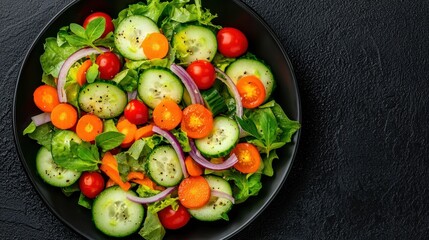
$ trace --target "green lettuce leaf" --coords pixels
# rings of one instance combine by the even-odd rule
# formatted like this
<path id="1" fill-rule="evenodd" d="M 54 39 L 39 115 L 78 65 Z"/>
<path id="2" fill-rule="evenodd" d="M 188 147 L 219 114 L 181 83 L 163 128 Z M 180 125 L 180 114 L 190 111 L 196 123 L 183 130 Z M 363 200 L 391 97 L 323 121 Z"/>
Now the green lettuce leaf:
<path id="1" fill-rule="evenodd" d="M 235 199 L 236 204 L 246 201 L 249 197 L 258 195 L 259 192 L 262 187 L 261 178 L 261 173 L 256 173 L 248 175 L 243 174 L 237 171 L 230 170 L 225 172 L 224 170 L 223 175 L 226 180 L 234 182 L 233 189 L 233 195 Z"/>
<path id="2" fill-rule="evenodd" d="M 151 240 L 162 240 L 166 233 L 166 231 L 162 225 L 159 219 L 157 214 L 150 211 L 147 211 L 146 217 L 143 226 L 139 232 L 139 235 L 144 238 L 142 239 Z"/>
<path id="3" fill-rule="evenodd" d="M 72 46 L 67 43 L 63 43 L 60 47 L 57 42 L 57 38 L 50 37 L 45 40 L 44 49 L 44 53 L 40 57 L 40 62 L 44 73 L 52 75 L 54 77 L 58 77 L 59 72 L 61 67 L 64 62 L 68 57 L 79 49 L 79 47 Z"/>
<path id="4" fill-rule="evenodd" d="M 37 127 L 36 128 L 34 124 L 33 122 L 28 126 L 34 126 L 35 128 L 32 127 L 30 128 L 34 130 L 32 132 L 28 133 L 28 135 L 31 139 L 36 140 L 38 144 L 43 146 L 48 149 L 51 149 L 52 138 L 55 132 L 55 129 L 51 123 L 46 123 L 41 125 Z"/>

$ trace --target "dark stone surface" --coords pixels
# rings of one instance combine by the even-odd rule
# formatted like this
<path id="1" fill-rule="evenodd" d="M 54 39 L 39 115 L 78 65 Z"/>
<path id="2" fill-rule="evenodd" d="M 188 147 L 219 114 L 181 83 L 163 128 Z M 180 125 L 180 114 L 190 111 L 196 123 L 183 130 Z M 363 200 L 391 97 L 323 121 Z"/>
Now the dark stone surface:
<path id="1" fill-rule="evenodd" d="M 292 61 L 300 87 L 303 115 L 303 129 L 299 152 L 289 178 L 273 202 L 260 216 L 238 235 L 234 239 L 426 239 L 429 235 L 429 154 L 428 150 L 429 130 L 428 126 L 429 118 L 429 2 L 425 0 L 408 1 L 396 0 L 360 1 L 273 0 L 269 1 L 243 0 L 266 20 L 282 42 Z M 47 0 L 25 1 L 1 0 L 0 5 L 0 34 L 1 58 L 0 131 L 0 239 L 79 239 L 80 236 L 67 227 L 50 212 L 37 194 L 26 175 L 15 150 L 12 129 L 12 109 L 13 93 L 21 61 L 36 36 L 54 15 L 71 1 L 67 0 Z"/>

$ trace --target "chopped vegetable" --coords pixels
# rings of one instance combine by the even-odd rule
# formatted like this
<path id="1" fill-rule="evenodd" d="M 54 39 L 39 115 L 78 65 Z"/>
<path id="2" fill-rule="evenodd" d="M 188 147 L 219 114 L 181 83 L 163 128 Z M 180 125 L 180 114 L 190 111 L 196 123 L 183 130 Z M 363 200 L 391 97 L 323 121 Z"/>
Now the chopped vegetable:
<path id="1" fill-rule="evenodd" d="M 79 119 L 77 123 L 76 130 L 77 135 L 83 140 L 86 141 L 90 142 L 95 140 L 97 135 L 103 132 L 103 124 L 102 120 L 98 117 L 94 115 L 90 114 L 86 114 Z"/>
<path id="2" fill-rule="evenodd" d="M 178 189 L 178 193 L 179 199 L 181 204 L 187 208 L 192 209 L 196 209 L 202 207 L 209 202 L 211 194 L 211 190 L 209 185 L 205 178 L 201 176 L 194 176 L 196 177 L 191 176 L 191 177 L 184 179 L 180 184 Z"/>
<path id="3" fill-rule="evenodd" d="M 62 103 L 55 106 L 51 113 L 51 121 L 54 126 L 60 129 L 67 129 L 71 128 L 76 124 L 77 120 L 77 112 L 75 108 L 71 105 L 66 103 Z"/>
<path id="4" fill-rule="evenodd" d="M 52 112 L 55 106 L 59 105 L 58 95 L 55 88 L 51 86 L 47 85 L 42 85 L 37 88 L 36 89 L 33 94 L 33 98 L 34 102 L 38 108 L 44 112 Z"/>
<path id="5" fill-rule="evenodd" d="M 153 112 L 153 118 L 155 125 L 165 130 L 171 130 L 177 127 L 180 123 L 182 119 L 182 111 L 176 102 L 169 99 L 165 99 L 160 102 L 155 108 Z"/>

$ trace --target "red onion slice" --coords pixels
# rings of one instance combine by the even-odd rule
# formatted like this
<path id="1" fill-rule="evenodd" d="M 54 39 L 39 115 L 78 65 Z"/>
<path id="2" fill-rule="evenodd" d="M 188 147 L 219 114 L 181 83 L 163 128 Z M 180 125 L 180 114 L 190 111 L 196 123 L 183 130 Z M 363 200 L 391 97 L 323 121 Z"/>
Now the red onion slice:
<path id="1" fill-rule="evenodd" d="M 211 196 L 214 196 L 220 198 L 224 198 L 230 201 L 234 204 L 235 204 L 235 200 L 232 195 L 229 194 L 221 191 L 215 190 L 211 190 Z"/>
<path id="2" fill-rule="evenodd" d="M 204 102 L 200 92 L 197 86 L 192 78 L 186 71 L 184 68 L 173 63 L 170 67 L 171 71 L 179 77 L 185 86 L 190 96 L 192 104 L 199 104 L 204 105 Z"/>
<path id="3" fill-rule="evenodd" d="M 163 199 L 172 193 L 176 188 L 177 187 L 170 187 L 168 188 L 167 188 L 163 191 L 151 197 L 148 197 L 144 198 L 135 196 L 128 194 L 127 197 L 129 200 L 134 202 L 142 204 L 146 204 L 155 202 L 159 201 Z"/>
<path id="4" fill-rule="evenodd" d="M 107 48 L 102 47 L 98 47 L 98 49 L 92 48 L 84 48 L 77 51 L 70 56 L 63 64 L 61 68 L 59 73 L 57 85 L 57 89 L 59 100 L 61 103 L 67 102 L 67 98 L 66 93 L 64 87 L 65 87 L 66 79 L 68 73 L 70 68 L 72 67 L 74 63 L 83 58 L 92 54 L 100 53 L 100 51 L 103 52 L 107 52 L 111 51 Z"/>
<path id="5" fill-rule="evenodd" d="M 226 84 L 228 88 L 232 94 L 235 100 L 236 106 L 236 115 L 241 118 L 242 118 L 243 112 L 243 108 L 241 100 L 241 96 L 240 96 L 235 84 L 229 76 L 219 69 L 217 68 L 215 68 L 216 72 L 220 74 L 221 77 L 217 76 L 219 80 L 220 80 L 225 84 Z"/>
<path id="6" fill-rule="evenodd" d="M 200 153 L 196 147 L 194 141 L 190 140 L 191 151 L 189 153 L 192 158 L 199 164 L 203 167 L 208 169 L 215 170 L 224 170 L 230 168 L 236 163 L 238 162 L 238 157 L 234 154 L 233 154 L 226 160 L 222 163 L 218 164 L 215 164 L 204 158 L 201 153 Z"/>
<path id="7" fill-rule="evenodd" d="M 128 101 L 132 100 L 137 98 L 137 93 L 138 95 L 137 90 L 132 91 L 134 92 L 127 92 Z"/>
<path id="8" fill-rule="evenodd" d="M 51 121 L 50 114 L 50 113 L 45 112 L 40 114 L 39 114 L 32 117 L 31 118 L 35 125 L 38 126 L 42 125 L 43 124 Z"/>
<path id="9" fill-rule="evenodd" d="M 171 132 L 163 130 L 157 126 L 153 126 L 152 131 L 159 134 L 167 139 L 170 143 L 176 152 L 179 158 L 180 163 L 184 177 L 186 178 L 189 176 L 186 169 L 185 162 L 185 156 L 183 151 L 181 147 L 179 142 Z"/>

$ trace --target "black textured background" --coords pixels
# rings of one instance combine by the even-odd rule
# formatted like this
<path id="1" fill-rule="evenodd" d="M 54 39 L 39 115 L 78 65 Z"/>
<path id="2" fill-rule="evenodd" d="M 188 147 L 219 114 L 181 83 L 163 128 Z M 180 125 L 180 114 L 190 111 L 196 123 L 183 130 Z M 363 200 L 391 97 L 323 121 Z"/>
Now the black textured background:
<path id="1" fill-rule="evenodd" d="M 300 88 L 303 116 L 303 129 L 299 151 L 290 175 L 280 192 L 269 207 L 234 239 L 427 239 L 429 235 L 429 154 L 428 150 L 429 90 L 429 0 L 401 0 L 355 1 L 333 0 L 243 0 L 251 7 L 269 24 L 282 42 L 292 61 Z M 80 239 L 78 235 L 63 224 L 50 212 L 37 194 L 26 175 L 15 150 L 12 127 L 12 109 L 13 93 L 22 59 L 37 35 L 53 16 L 71 1 L 67 0 L 41 0 L 27 1 L 1 0 L 0 5 L 0 88 L 0 239 Z"/>

